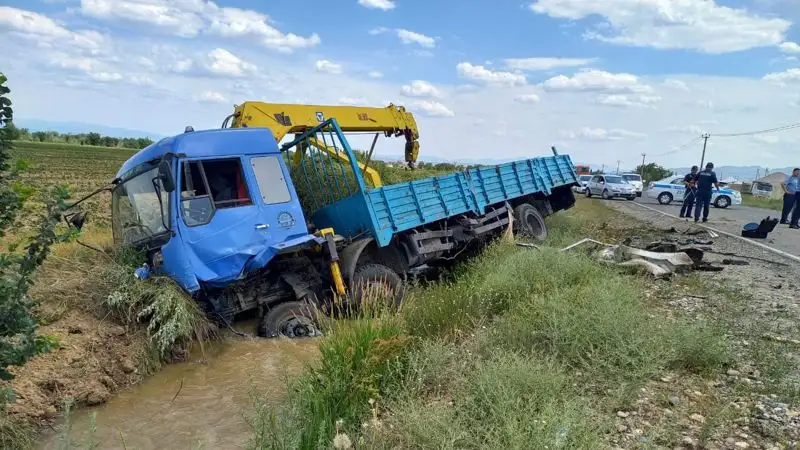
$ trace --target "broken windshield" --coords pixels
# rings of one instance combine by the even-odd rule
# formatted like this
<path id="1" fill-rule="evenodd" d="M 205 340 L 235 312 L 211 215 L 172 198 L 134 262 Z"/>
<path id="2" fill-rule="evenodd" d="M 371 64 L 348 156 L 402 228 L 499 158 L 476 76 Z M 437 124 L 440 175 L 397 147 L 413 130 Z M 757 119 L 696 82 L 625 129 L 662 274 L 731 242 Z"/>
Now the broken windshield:
<path id="1" fill-rule="evenodd" d="M 157 166 L 151 166 L 152 168 L 129 179 L 123 183 L 114 190 L 112 202 L 114 235 L 115 241 L 119 243 L 130 244 L 138 243 L 168 231 L 167 225 L 169 221 L 169 194 L 162 189 Z"/>

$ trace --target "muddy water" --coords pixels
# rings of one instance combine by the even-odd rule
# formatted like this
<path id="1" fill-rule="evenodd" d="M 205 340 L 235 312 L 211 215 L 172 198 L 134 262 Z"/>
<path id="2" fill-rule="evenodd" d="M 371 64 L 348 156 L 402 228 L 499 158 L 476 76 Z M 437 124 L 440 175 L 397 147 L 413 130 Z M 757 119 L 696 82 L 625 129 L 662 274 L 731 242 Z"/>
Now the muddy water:
<path id="1" fill-rule="evenodd" d="M 221 342 L 206 346 L 204 354 L 194 350 L 186 363 L 169 365 L 139 385 L 121 393 L 100 407 L 74 411 L 70 438 L 71 442 L 85 442 L 90 425 L 89 412 L 96 411 L 96 429 L 93 440 L 103 449 L 147 449 L 242 448 L 248 441 L 250 430 L 247 419 L 253 412 L 252 392 L 259 392 L 270 401 L 277 403 L 286 391 L 288 377 L 299 373 L 304 363 L 313 361 L 317 354 L 318 340 L 257 339 L 247 340 L 229 337 Z M 59 449 L 61 436 L 52 432 L 41 440 L 38 449 Z"/>

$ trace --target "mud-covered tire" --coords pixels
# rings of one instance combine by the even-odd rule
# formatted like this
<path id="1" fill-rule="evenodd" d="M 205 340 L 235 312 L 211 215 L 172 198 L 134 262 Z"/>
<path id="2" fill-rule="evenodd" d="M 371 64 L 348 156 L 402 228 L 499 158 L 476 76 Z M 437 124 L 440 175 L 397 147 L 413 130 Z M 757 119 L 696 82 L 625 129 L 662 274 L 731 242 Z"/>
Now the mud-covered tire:
<path id="1" fill-rule="evenodd" d="M 404 297 L 405 291 L 405 287 L 402 280 L 398 274 L 388 267 L 380 264 L 372 263 L 367 263 L 356 267 L 355 271 L 352 277 L 351 296 L 351 304 L 356 309 L 360 309 L 366 295 L 370 295 L 370 290 L 375 289 L 379 290 L 374 294 L 386 297 L 387 302 L 386 306 L 390 308 L 396 308 L 400 306 Z"/>
<path id="2" fill-rule="evenodd" d="M 592 193 L 588 186 L 587 187 L 585 191 L 585 196 L 586 198 L 590 198 L 592 197 Z"/>
<path id="3" fill-rule="evenodd" d="M 610 200 L 610 197 L 607 189 L 604 189 L 602 193 L 601 194 L 601 198 L 605 200 Z"/>
<path id="4" fill-rule="evenodd" d="M 547 236 L 547 228 L 544 219 L 536 207 L 528 203 L 522 203 L 514 208 L 514 220 L 513 224 L 515 234 L 533 238 L 542 242 Z"/>
<path id="5" fill-rule="evenodd" d="M 261 319 L 258 336 L 272 338 L 278 337 L 297 338 L 301 338 L 318 336 L 322 333 L 319 330 L 317 322 L 317 313 L 314 307 L 307 302 L 297 301 L 290 301 L 275 305 L 265 311 Z"/>

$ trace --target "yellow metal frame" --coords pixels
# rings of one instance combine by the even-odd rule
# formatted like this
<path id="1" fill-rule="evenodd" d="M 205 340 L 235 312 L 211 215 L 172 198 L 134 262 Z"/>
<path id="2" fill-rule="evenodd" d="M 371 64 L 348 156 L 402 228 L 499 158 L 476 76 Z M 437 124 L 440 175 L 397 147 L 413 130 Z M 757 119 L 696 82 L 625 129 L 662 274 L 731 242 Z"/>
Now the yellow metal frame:
<path id="1" fill-rule="evenodd" d="M 286 104 L 277 104 L 249 101 L 236 106 L 232 119 L 231 126 L 235 128 L 242 127 L 261 127 L 270 129 L 279 143 L 287 134 L 296 134 L 305 132 L 330 118 L 335 118 L 343 132 L 382 132 L 386 136 L 402 136 L 406 137 L 405 159 L 411 167 L 417 160 L 419 152 L 419 133 L 416 121 L 411 113 L 406 111 L 404 107 L 391 104 L 384 108 L 345 106 Z M 367 180 L 375 187 L 380 187 L 382 183 L 378 172 L 365 166 L 359 161 L 358 165 Z M 349 162 L 347 155 L 343 152 L 330 148 L 322 143 L 313 141 L 314 146 L 342 162 Z M 299 163 L 304 153 L 302 149 L 295 154 L 295 164 Z"/>
<path id="2" fill-rule="evenodd" d="M 338 257 L 334 258 L 332 257 L 336 253 L 335 249 L 328 249 L 330 257 L 332 256 L 329 267 L 335 290 L 339 295 L 344 296 L 346 293 L 345 285 L 338 261 Z M 333 238 L 335 235 L 333 228 L 326 228 L 318 230 L 315 234 L 324 238 L 329 235 Z M 332 238 L 329 242 L 329 243 L 334 242 Z"/>

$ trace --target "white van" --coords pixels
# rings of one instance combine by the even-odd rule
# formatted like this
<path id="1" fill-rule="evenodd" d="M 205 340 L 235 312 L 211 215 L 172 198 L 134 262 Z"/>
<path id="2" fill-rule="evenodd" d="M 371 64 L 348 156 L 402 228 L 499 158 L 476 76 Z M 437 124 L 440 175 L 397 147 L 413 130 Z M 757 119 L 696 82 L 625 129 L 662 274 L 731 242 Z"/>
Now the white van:
<path id="1" fill-rule="evenodd" d="M 634 186 L 637 197 L 641 197 L 643 190 L 643 182 L 642 178 L 639 174 L 633 173 L 624 173 L 620 176 L 626 181 Z"/>

